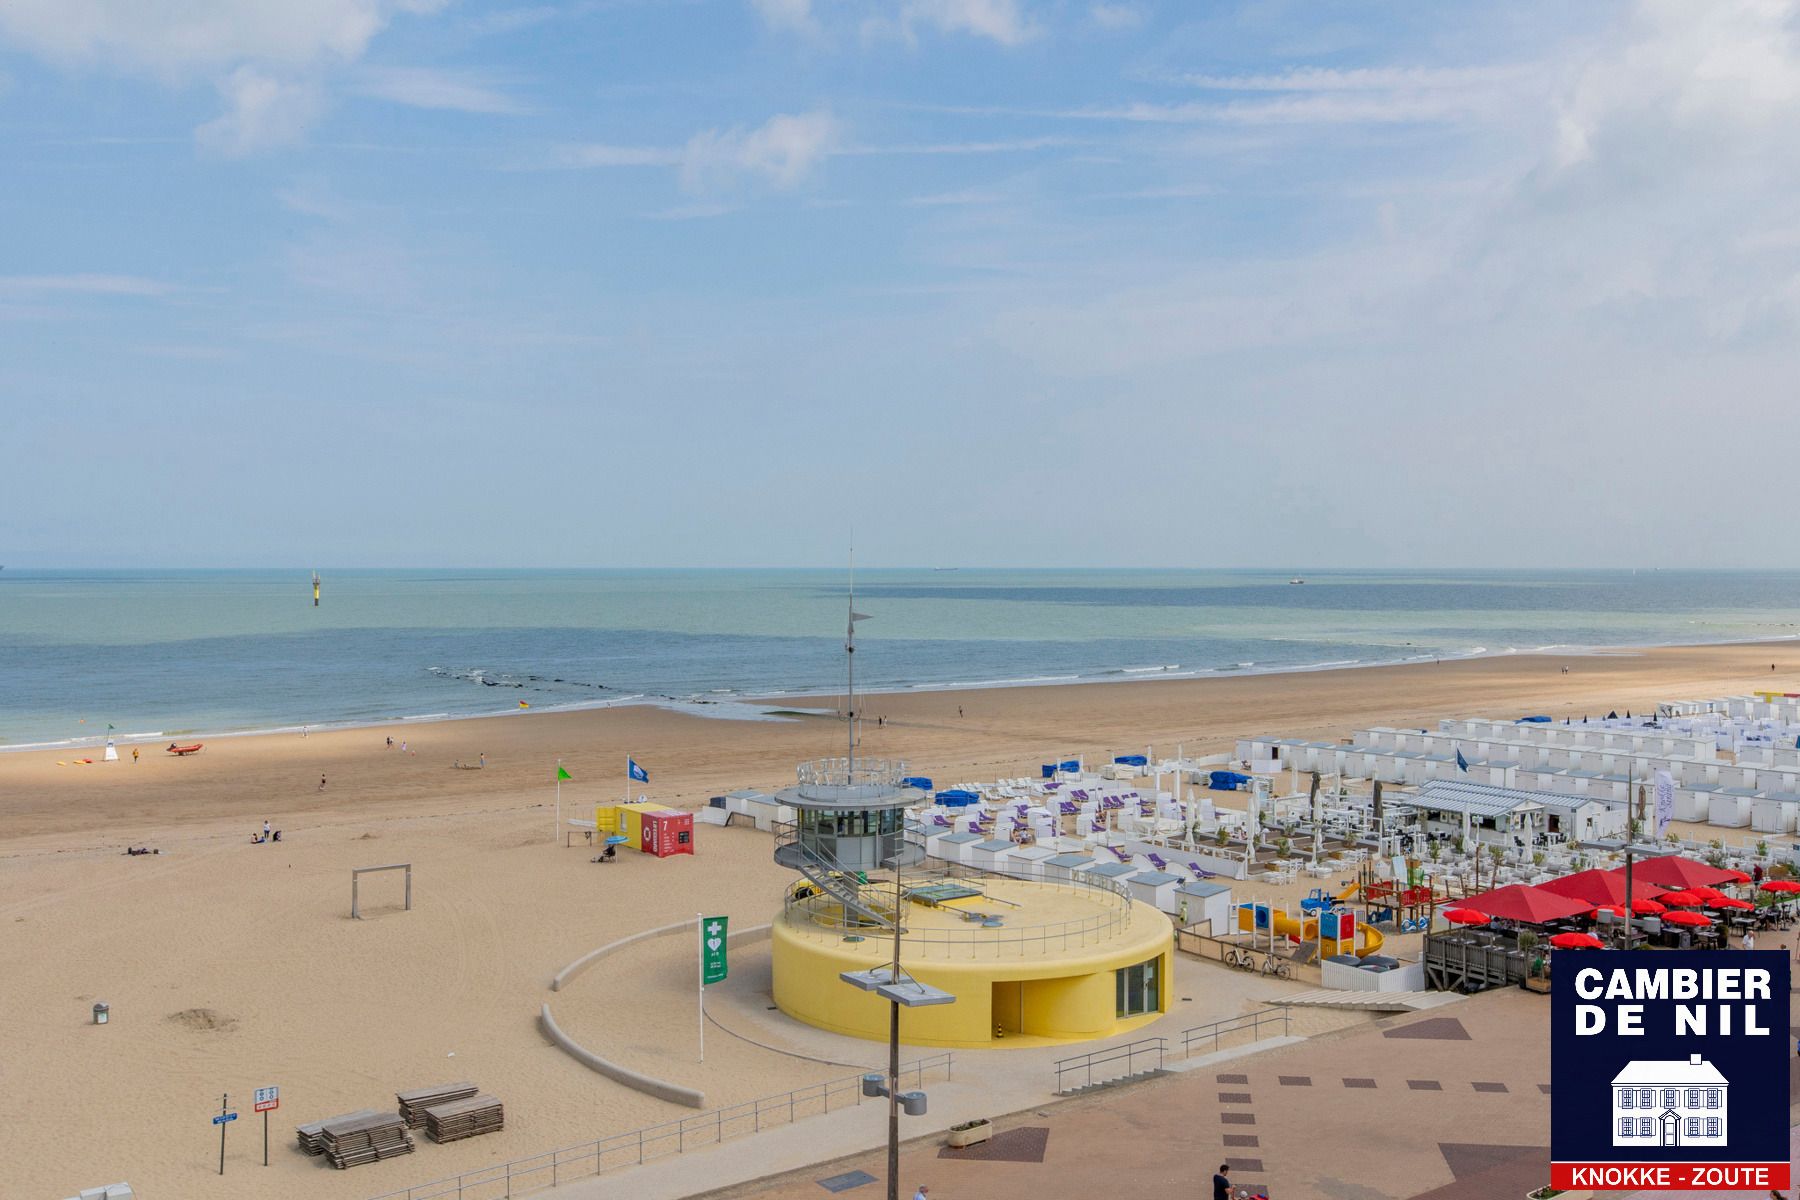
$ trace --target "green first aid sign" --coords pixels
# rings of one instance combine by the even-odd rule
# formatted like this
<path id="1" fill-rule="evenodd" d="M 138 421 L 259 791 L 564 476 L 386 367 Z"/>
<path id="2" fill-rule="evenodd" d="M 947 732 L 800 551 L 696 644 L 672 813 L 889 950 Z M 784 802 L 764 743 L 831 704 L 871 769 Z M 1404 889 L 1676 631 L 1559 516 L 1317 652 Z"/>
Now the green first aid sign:
<path id="1" fill-rule="evenodd" d="M 723 916 L 704 917 L 700 923 L 700 941 L 701 981 L 703 986 L 721 982 L 727 978 L 727 934 L 728 918 Z"/>

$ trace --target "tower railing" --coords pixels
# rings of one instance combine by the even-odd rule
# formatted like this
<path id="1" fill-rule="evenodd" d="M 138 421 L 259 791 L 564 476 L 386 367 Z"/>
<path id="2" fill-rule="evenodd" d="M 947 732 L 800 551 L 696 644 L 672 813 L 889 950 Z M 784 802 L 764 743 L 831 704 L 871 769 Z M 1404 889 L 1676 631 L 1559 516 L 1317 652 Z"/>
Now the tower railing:
<path id="1" fill-rule="evenodd" d="M 896 808 L 906 802 L 901 795 L 906 768 L 904 760 L 827 757 L 800 763 L 795 770 L 801 798 L 823 802 L 865 803 L 892 797 Z"/>

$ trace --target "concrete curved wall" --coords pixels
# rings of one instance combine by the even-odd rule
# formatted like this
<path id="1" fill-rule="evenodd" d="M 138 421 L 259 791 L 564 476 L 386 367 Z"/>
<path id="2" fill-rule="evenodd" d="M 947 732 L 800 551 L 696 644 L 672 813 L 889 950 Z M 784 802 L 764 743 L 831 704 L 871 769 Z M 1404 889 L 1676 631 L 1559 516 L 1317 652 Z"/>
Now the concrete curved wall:
<path id="1" fill-rule="evenodd" d="M 557 973 L 551 983 L 551 990 L 558 991 L 599 960 L 633 944 L 694 930 L 694 925 L 686 920 L 635 934 L 599 947 L 574 960 Z M 769 935 L 771 926 L 766 924 L 732 932 L 728 935 L 728 944 L 751 943 Z"/>
<path id="2" fill-rule="evenodd" d="M 1172 983 L 1173 927 L 1165 915 L 1135 900 L 1127 928 L 1097 946 L 1065 949 L 1048 947 L 1034 955 L 949 959 L 903 955 L 903 967 L 918 980 L 955 994 L 956 1003 L 902 1011 L 902 1039 L 916 1045 L 983 1048 L 1056 1041 L 1076 1042 L 1112 1036 L 1142 1027 L 1168 1010 Z M 783 920 L 772 927 L 773 999 L 785 1014 L 814 1026 L 847 1035 L 882 1041 L 888 1037 L 889 1004 L 877 996 L 843 984 L 838 974 L 872 967 L 867 943 L 846 944 L 793 928 Z M 1159 1012 L 1125 1019 L 1117 1016 L 1114 971 L 1158 959 Z M 1007 1028 L 1007 1038 L 995 1039 L 996 1020 Z"/>
<path id="3" fill-rule="evenodd" d="M 564 1051 L 593 1070 L 626 1086 L 667 1101 L 695 1108 L 705 1108 L 704 1093 L 640 1074 L 596 1054 L 577 1043 L 557 1025 L 546 1002 L 541 1007 L 540 1022 L 545 1033 Z"/>

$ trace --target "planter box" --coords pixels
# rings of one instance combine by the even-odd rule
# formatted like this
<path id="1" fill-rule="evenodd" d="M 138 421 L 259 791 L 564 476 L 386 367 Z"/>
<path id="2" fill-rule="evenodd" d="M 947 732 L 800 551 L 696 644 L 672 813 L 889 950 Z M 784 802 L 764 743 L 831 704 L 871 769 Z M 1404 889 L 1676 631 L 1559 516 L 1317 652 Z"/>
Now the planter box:
<path id="1" fill-rule="evenodd" d="M 992 1137 L 993 1129 L 991 1121 L 970 1122 L 967 1128 L 954 1128 L 948 1131 L 948 1145 L 952 1148 L 964 1148 L 987 1141 Z"/>
<path id="2" fill-rule="evenodd" d="M 1551 982 L 1550 978 L 1528 977 L 1522 982 L 1525 990 L 1542 994 L 1549 994 L 1551 990 Z"/>

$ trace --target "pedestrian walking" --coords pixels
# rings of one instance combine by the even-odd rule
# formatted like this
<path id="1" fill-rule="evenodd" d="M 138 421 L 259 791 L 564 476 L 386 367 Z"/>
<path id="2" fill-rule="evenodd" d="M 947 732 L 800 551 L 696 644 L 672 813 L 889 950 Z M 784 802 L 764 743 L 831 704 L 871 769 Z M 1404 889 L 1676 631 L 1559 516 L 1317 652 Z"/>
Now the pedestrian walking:
<path id="1" fill-rule="evenodd" d="M 1213 1200 L 1230 1200 L 1229 1163 L 1222 1163 L 1213 1179 Z"/>
<path id="2" fill-rule="evenodd" d="M 327 789 L 327 781 L 325 776 L 322 774 L 316 791 L 322 792 Z"/>
<path id="3" fill-rule="evenodd" d="M 1753 951 L 1756 948 L 1754 931 L 1746 930 L 1742 939 L 1742 949 Z"/>
<path id="4" fill-rule="evenodd" d="M 271 835 L 271 824 L 269 820 L 265 818 L 262 828 L 262 834 L 264 842 L 269 842 Z"/>
<path id="5" fill-rule="evenodd" d="M 132 760 L 135 766 L 139 759 L 139 749 L 135 745 L 132 749 Z"/>
<path id="6" fill-rule="evenodd" d="M 913 1200 L 928 1200 L 930 1188 L 925 1185 L 920 1185 L 915 1192 Z"/>

